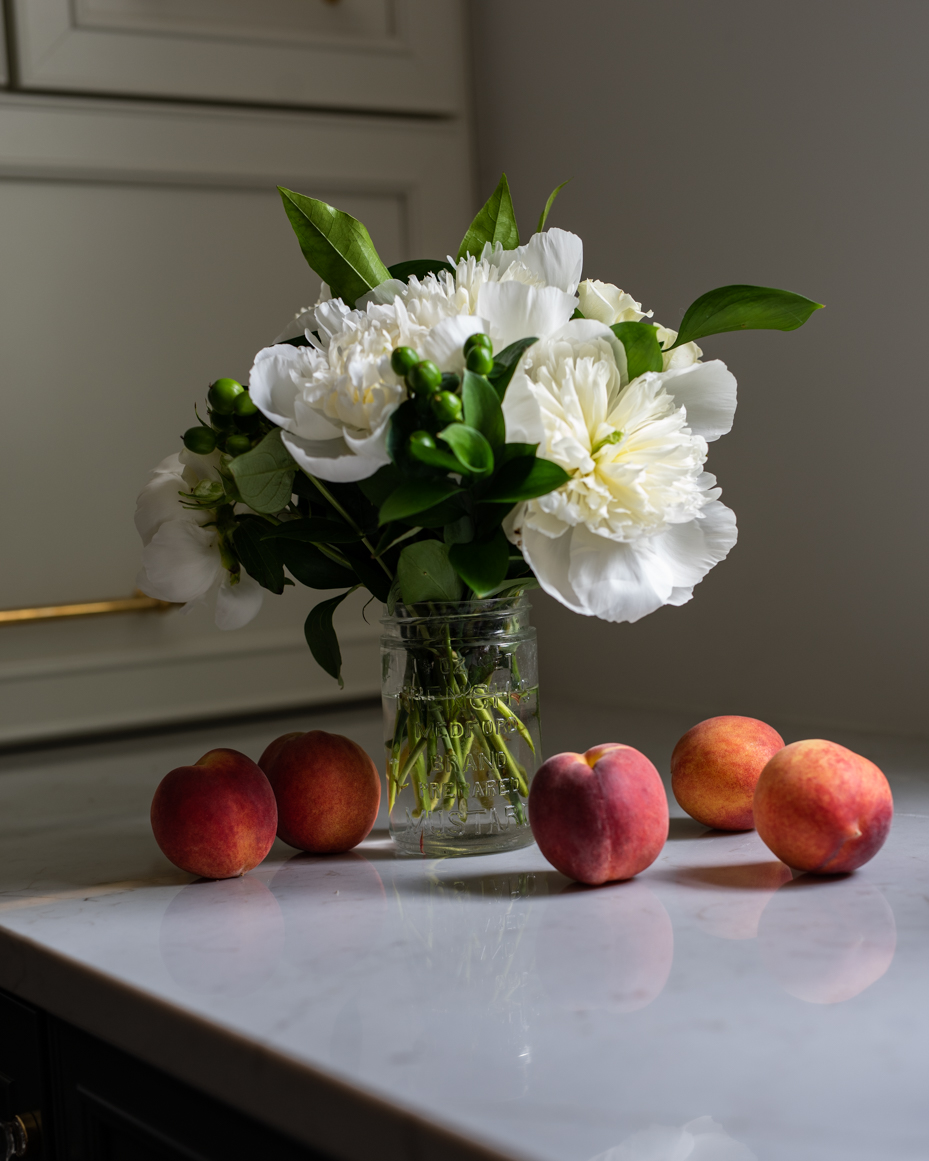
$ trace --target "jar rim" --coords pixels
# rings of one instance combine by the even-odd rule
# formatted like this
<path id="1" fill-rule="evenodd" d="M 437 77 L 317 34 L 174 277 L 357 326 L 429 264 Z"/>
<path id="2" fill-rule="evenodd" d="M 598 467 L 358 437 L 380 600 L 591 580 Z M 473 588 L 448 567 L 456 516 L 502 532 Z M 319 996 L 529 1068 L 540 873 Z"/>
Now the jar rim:
<path id="1" fill-rule="evenodd" d="M 526 593 L 522 592 L 516 597 L 502 597 L 474 598 L 468 601 L 454 602 L 422 602 L 423 605 L 432 606 L 432 611 L 425 613 L 416 611 L 416 606 L 411 610 L 400 601 L 396 605 L 393 614 L 387 614 L 379 619 L 382 625 L 407 624 L 417 622 L 440 622 L 507 614 L 514 615 L 532 608 Z"/>

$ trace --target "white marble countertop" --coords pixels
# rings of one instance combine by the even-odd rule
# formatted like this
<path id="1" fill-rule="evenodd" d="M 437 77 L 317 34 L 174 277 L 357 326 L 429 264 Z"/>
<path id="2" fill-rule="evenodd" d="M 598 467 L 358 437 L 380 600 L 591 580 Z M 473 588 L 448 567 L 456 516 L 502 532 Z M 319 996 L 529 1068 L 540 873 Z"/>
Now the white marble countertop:
<path id="1" fill-rule="evenodd" d="M 924 1161 L 929 1154 L 929 744 L 832 736 L 864 751 L 890 775 L 898 807 L 890 840 L 871 864 L 846 879 L 790 879 L 755 834 L 711 833 L 674 811 L 670 840 L 657 863 L 631 883 L 580 889 L 549 867 L 537 849 L 472 859 L 425 861 L 396 858 L 383 828 L 349 855 L 318 860 L 277 844 L 264 864 L 242 880 L 206 884 L 171 868 L 155 846 L 146 818 L 151 795 L 162 774 L 220 743 L 257 755 L 269 739 L 296 725 L 282 720 L 5 756 L 0 766 L 0 985 L 331 1155 L 351 1161 L 496 1157 L 564 1161 L 784 1161 Z M 644 749 L 665 773 L 670 747 L 692 719 L 548 707 L 547 752 L 621 739 Z M 377 711 L 361 709 L 300 719 L 351 736 L 376 753 L 380 743 Z"/>

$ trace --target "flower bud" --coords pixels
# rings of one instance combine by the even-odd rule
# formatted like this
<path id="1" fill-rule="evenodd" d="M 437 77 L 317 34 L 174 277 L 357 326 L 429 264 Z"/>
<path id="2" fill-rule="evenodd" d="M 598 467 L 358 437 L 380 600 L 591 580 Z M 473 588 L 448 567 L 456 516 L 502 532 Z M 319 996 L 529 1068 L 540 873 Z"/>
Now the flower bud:
<path id="1" fill-rule="evenodd" d="M 466 357 L 477 347 L 484 347 L 488 352 L 492 353 L 493 349 L 493 345 L 490 336 L 484 333 L 478 333 L 470 335 L 464 345 L 463 350 Z"/>
<path id="2" fill-rule="evenodd" d="M 466 364 L 468 370 L 480 375 L 485 375 L 489 374 L 493 367 L 494 360 L 492 355 L 486 347 L 480 346 L 474 346 L 467 355 Z"/>
<path id="3" fill-rule="evenodd" d="M 208 455 L 216 448 L 216 435 L 212 429 L 201 426 L 196 426 L 187 430 L 182 437 L 184 446 L 189 451 L 198 455 Z"/>
<path id="4" fill-rule="evenodd" d="M 446 424 L 460 421 L 463 413 L 462 401 L 457 395 L 450 391 L 441 391 L 432 396 L 430 403 L 433 413 L 439 421 Z"/>
<path id="5" fill-rule="evenodd" d="M 391 357 L 391 366 L 395 374 L 401 377 L 405 377 L 419 361 L 419 356 L 417 352 L 409 347 L 398 347 L 393 350 Z"/>
<path id="6" fill-rule="evenodd" d="M 406 378 L 407 384 L 412 391 L 419 393 L 433 392 L 441 385 L 442 373 L 436 364 L 428 360 L 423 360 L 415 365 L 409 372 Z"/>
<path id="7" fill-rule="evenodd" d="M 243 386 L 236 380 L 229 378 L 220 378 L 210 386 L 208 394 L 208 401 L 211 409 L 219 414 L 230 415 L 233 411 L 236 397 L 244 392 Z"/>
<path id="8" fill-rule="evenodd" d="M 251 440 L 247 435 L 239 434 L 228 435 L 225 441 L 225 449 L 227 453 L 233 456 L 237 456 L 249 451 L 251 448 Z"/>

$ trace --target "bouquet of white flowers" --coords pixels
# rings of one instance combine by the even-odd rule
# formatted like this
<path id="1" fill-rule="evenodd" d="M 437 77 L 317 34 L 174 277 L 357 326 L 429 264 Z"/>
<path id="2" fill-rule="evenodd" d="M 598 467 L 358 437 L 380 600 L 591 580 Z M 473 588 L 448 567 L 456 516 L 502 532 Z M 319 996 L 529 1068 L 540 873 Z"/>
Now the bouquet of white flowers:
<path id="1" fill-rule="evenodd" d="M 522 245 L 505 175 L 468 230 L 454 258 L 383 264 L 363 224 L 323 202 L 281 188 L 285 208 L 310 267 L 324 280 L 319 298 L 275 343 L 257 352 L 247 385 L 221 377 L 208 390 L 206 417 L 184 434 L 182 450 L 159 464 L 139 498 L 136 522 L 145 545 L 139 587 L 153 597 L 187 604 L 217 592 L 216 624 L 236 628 L 256 615 L 264 590 L 279 594 L 291 583 L 343 592 L 316 605 L 306 619 L 306 639 L 317 662 L 340 682 L 341 656 L 331 617 L 339 603 L 358 587 L 406 615 L 407 635 L 416 641 L 404 689 L 431 689 L 428 708 L 400 698 L 389 742 L 391 798 L 413 782 L 416 817 L 475 795 L 465 773 L 477 749 L 504 779 L 512 817 L 522 824 L 528 776 L 513 747 L 535 748 L 524 715 L 494 684 L 501 665 L 512 675 L 513 663 L 479 648 L 471 655 L 421 630 L 426 618 L 458 616 L 465 601 L 479 614 L 539 586 L 571 610 L 614 622 L 635 621 L 665 604 L 681 605 L 736 542 L 736 520 L 704 466 L 708 443 L 731 430 L 737 383 L 722 361 L 702 362 L 696 339 L 737 328 L 796 329 L 820 305 L 794 293 L 746 285 L 726 286 L 703 295 L 686 312 L 677 332 L 656 323 L 634 298 L 614 285 L 582 278 L 583 248 L 578 235 L 544 226 L 556 189 L 529 241 Z"/>

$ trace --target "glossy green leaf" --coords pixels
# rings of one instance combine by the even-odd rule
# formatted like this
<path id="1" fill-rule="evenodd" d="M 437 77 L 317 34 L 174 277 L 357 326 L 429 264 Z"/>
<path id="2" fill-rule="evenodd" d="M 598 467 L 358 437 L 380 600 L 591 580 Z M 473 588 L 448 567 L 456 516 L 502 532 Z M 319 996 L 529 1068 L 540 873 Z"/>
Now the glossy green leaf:
<path id="1" fill-rule="evenodd" d="M 490 443 L 478 430 L 464 423 L 455 423 L 449 425 L 437 434 L 451 447 L 456 458 L 468 473 L 475 476 L 489 475 L 494 469 L 494 455 Z"/>
<path id="2" fill-rule="evenodd" d="M 337 635 L 333 623 L 333 616 L 338 606 L 354 589 L 352 588 L 337 596 L 321 602 L 314 607 L 306 618 L 304 629 L 306 639 L 312 654 L 322 669 L 338 681 L 340 688 L 344 688 L 344 682 L 341 675 L 342 658 Z"/>
<path id="3" fill-rule="evenodd" d="M 308 264 L 329 286 L 333 297 L 339 297 L 353 307 L 357 298 L 390 278 L 388 269 L 381 260 L 364 225 L 351 216 L 321 201 L 278 187 L 287 214 Z"/>
<path id="4" fill-rule="evenodd" d="M 297 466 L 281 441 L 281 429 L 275 428 L 252 450 L 232 459 L 229 464 L 229 470 L 233 477 L 240 497 L 253 511 L 263 514 L 274 514 L 282 510 L 290 501 L 293 491 L 293 482 Z"/>
<path id="5" fill-rule="evenodd" d="M 454 274 L 452 266 L 446 260 L 432 259 L 418 259 L 398 263 L 388 268 L 390 277 L 404 282 L 414 276 L 421 280 L 431 273 L 437 274 L 443 270 Z"/>
<path id="6" fill-rule="evenodd" d="M 412 477 L 434 479 L 435 475 L 434 469 L 415 458 L 409 452 L 409 437 L 415 432 L 423 428 L 423 417 L 419 409 L 417 399 L 408 399 L 397 408 L 390 418 L 387 432 L 386 449 L 402 479 Z"/>
<path id="7" fill-rule="evenodd" d="M 772 288 L 736 284 L 715 289 L 698 298 L 688 309 L 682 321 L 674 347 L 714 334 L 745 329 L 774 329 L 784 331 L 797 329 L 804 324 L 815 310 L 821 309 L 823 305 L 795 293 Z"/>
<path id="8" fill-rule="evenodd" d="M 368 549 L 362 545 L 345 546 L 343 551 L 348 558 L 358 578 L 376 599 L 383 602 L 387 600 L 392 580 L 379 560 L 374 559 Z"/>
<path id="9" fill-rule="evenodd" d="M 572 179 L 570 178 L 555 187 L 555 188 L 549 196 L 539 220 L 537 228 L 537 232 L 542 232 L 553 204 L 558 194 Z"/>
<path id="10" fill-rule="evenodd" d="M 378 508 L 386 499 L 403 481 L 403 475 L 394 464 L 386 464 L 371 476 L 358 482 L 358 486 L 368 501 Z"/>
<path id="11" fill-rule="evenodd" d="M 502 530 L 499 529 L 489 541 L 478 541 L 468 544 L 453 544 L 449 550 L 449 559 L 459 576 L 480 598 L 495 589 L 504 581 L 509 563 L 510 546 Z"/>
<path id="12" fill-rule="evenodd" d="M 516 503 L 547 494 L 566 483 L 571 477 L 561 467 L 549 461 L 533 457 L 520 457 L 505 463 L 481 498 L 484 502 L 505 503 Z"/>
<path id="13" fill-rule="evenodd" d="M 361 535 L 346 524 L 339 521 L 320 518 L 308 518 L 288 521 L 274 526 L 265 525 L 262 535 L 263 539 L 287 539 L 313 543 L 341 544 L 361 541 Z"/>
<path id="14" fill-rule="evenodd" d="M 438 540 L 431 539 L 417 542 L 406 547 L 400 554 L 397 570 L 397 576 L 403 601 L 407 605 L 436 601 L 445 602 L 459 601 L 461 594 L 461 583 L 448 557 L 448 546 Z"/>
<path id="15" fill-rule="evenodd" d="M 480 257 L 486 243 L 493 245 L 500 241 L 504 250 L 511 250 L 519 247 L 519 234 L 512 201 L 506 175 L 503 174 L 494 192 L 476 216 L 464 237 L 458 251 L 458 260 L 466 258 L 470 252 L 476 259 Z"/>
<path id="16" fill-rule="evenodd" d="M 647 372 L 661 372 L 663 368 L 662 350 L 657 337 L 656 328 L 650 324 L 636 321 L 627 321 L 612 325 L 610 329 L 622 343 L 626 354 L 628 380 L 632 381 Z"/>
<path id="17" fill-rule="evenodd" d="M 314 544 L 294 540 L 276 539 L 263 542 L 271 548 L 281 562 L 299 583 L 312 589 L 332 589 L 357 584 L 358 578 L 353 570 L 335 561 Z"/>
<path id="18" fill-rule="evenodd" d="M 461 472 L 461 466 L 452 454 L 446 450 L 436 446 L 424 447 L 412 440 L 407 449 L 409 455 L 421 463 L 449 472 Z"/>
<path id="19" fill-rule="evenodd" d="M 460 500 L 461 492 L 451 498 L 441 502 L 406 519 L 406 523 L 415 523 L 421 527 L 430 529 L 446 527 L 449 523 L 457 521 L 462 516 L 462 508 Z"/>
<path id="20" fill-rule="evenodd" d="M 496 391 L 499 398 L 502 401 L 519 361 L 526 349 L 539 340 L 535 337 L 528 337 L 515 341 L 495 356 L 493 369 L 487 377 Z"/>
<path id="21" fill-rule="evenodd" d="M 464 410 L 464 422 L 481 433 L 494 451 L 503 445 L 505 438 L 505 423 L 498 395 L 487 379 L 470 371 L 465 371 L 463 379 L 461 394 Z"/>
<path id="22" fill-rule="evenodd" d="M 235 552 L 246 572 L 264 588 L 278 595 L 282 593 L 285 586 L 284 568 L 271 546 L 263 544 L 263 532 L 268 526 L 264 521 L 256 517 L 245 517 L 240 519 L 233 534 L 233 543 Z"/>
<path id="23" fill-rule="evenodd" d="M 395 520 L 400 520 L 424 511 L 445 500 L 459 490 L 454 481 L 440 478 L 410 480 L 402 484 L 381 505 L 378 522 L 383 525 Z"/>

